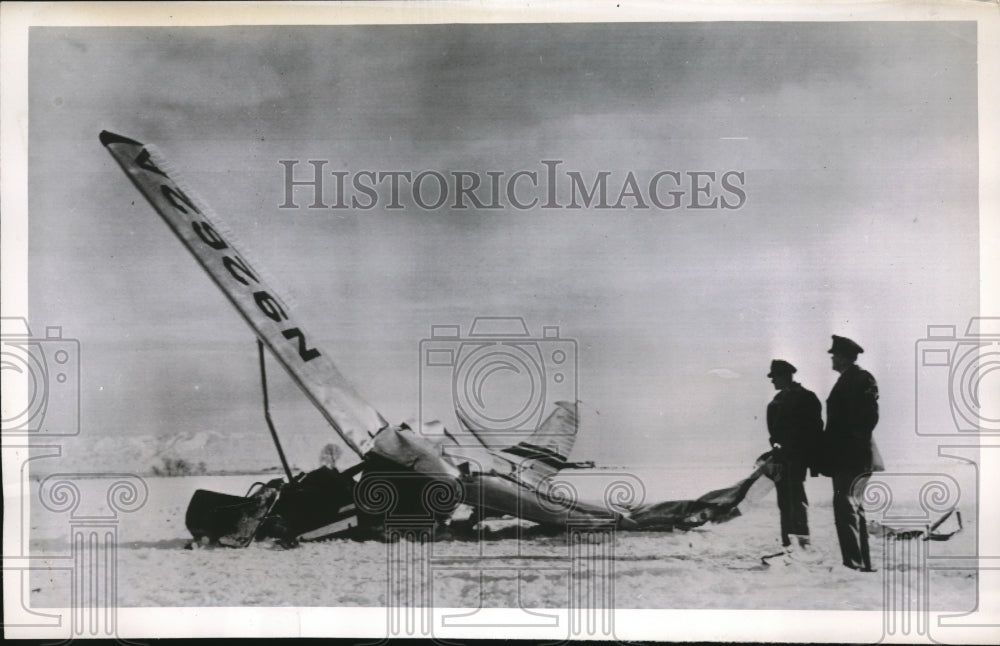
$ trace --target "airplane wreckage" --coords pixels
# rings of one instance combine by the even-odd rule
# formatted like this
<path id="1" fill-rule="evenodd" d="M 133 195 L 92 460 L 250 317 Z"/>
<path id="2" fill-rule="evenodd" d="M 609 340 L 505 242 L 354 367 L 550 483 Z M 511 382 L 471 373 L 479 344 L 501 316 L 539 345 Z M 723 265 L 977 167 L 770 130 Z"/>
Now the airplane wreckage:
<path id="1" fill-rule="evenodd" d="M 554 531 L 586 527 L 654 531 L 694 528 L 709 522 L 722 522 L 739 514 L 737 506 L 760 477 L 775 477 L 771 454 L 763 454 L 750 475 L 734 485 L 691 500 L 630 504 L 628 499 L 606 493 L 604 503 L 583 501 L 556 476 L 565 469 L 593 468 L 594 464 L 567 461 L 577 434 L 577 402 L 561 402 L 527 439 L 504 449 L 488 445 L 469 419 L 456 410 L 463 432 L 456 436 L 442 427 L 413 429 L 407 424 L 391 425 L 355 391 L 327 354 L 313 346 L 303 327 L 294 320 L 286 303 L 267 285 L 253 265 L 222 236 L 219 218 L 176 179 L 178 175 L 155 147 L 103 130 L 99 140 L 229 300 L 257 336 L 266 421 L 286 477 L 257 484 L 243 497 L 197 489 L 186 512 L 186 525 L 196 542 L 243 548 L 256 539 L 273 539 L 287 547 L 301 541 L 351 538 L 391 540 L 394 526 L 431 528 L 434 538 L 477 535 L 475 529 L 484 519 L 512 516 Z M 336 432 L 342 447 L 335 464 L 293 475 L 270 415 L 266 386 L 265 347 Z M 936 532 L 944 517 L 922 535 L 925 539 L 951 536 Z M 467 519 L 452 519 L 461 504 L 473 510 Z"/>

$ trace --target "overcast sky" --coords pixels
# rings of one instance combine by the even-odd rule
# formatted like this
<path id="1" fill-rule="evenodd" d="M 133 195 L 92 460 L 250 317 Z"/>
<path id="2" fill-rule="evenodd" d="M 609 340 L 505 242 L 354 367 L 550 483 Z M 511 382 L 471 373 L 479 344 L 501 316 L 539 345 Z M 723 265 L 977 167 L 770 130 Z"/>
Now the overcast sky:
<path id="1" fill-rule="evenodd" d="M 246 254 L 271 275 L 305 327 L 369 401 L 393 423 L 417 414 L 420 404 L 420 342 L 440 323 L 468 327 L 475 316 L 524 316 L 534 335 L 550 324 L 577 343 L 581 430 L 574 457 L 612 464 L 749 463 L 767 447 L 763 412 L 774 391 L 765 376 L 772 357 L 799 365 L 801 381 L 824 400 L 836 378 L 826 353 L 832 333 L 852 337 L 867 349 L 858 362 L 875 374 L 882 389 L 882 419 L 875 433 L 889 462 L 934 458 L 914 432 L 914 345 L 931 323 L 960 326 L 978 311 L 976 30 L 972 22 L 556 25 L 445 25 L 346 27 L 32 29 L 30 47 L 30 316 L 34 326 L 57 325 L 82 342 L 82 438 L 211 430 L 267 436 L 261 419 L 255 345 L 251 332 L 97 142 L 103 128 L 158 146 L 234 232 Z M 277 208 L 285 200 L 282 160 L 327 159 L 327 169 L 394 171 L 543 171 L 540 161 L 556 159 L 587 176 L 605 169 L 616 187 L 629 172 L 648 178 L 659 170 L 744 172 L 747 201 L 739 210 L 419 210 L 310 209 L 301 191 L 298 210 Z M 272 363 L 277 424 L 288 436 L 308 437 L 323 424 Z M 454 426 L 447 391 L 429 398 L 446 424 Z M 940 424 L 948 424 L 947 384 L 941 380 Z"/>

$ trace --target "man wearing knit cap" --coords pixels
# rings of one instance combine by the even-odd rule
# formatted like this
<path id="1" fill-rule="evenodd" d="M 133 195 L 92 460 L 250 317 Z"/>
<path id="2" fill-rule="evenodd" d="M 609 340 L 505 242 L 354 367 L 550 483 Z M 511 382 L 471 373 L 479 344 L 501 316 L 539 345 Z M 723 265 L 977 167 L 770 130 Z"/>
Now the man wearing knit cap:
<path id="1" fill-rule="evenodd" d="M 834 493 L 833 502 L 836 526 L 844 565 L 855 570 L 872 572 L 865 515 L 861 502 L 862 492 L 872 472 L 884 470 L 883 462 L 872 437 L 873 431 L 878 421 L 878 389 L 875 377 L 855 364 L 858 355 L 864 351 L 857 343 L 848 338 L 833 335 L 833 342 L 829 352 L 832 356 L 832 368 L 841 374 L 827 400 L 827 423 L 824 435 L 824 472 L 832 477 Z"/>
<path id="2" fill-rule="evenodd" d="M 778 475 L 775 482 L 781 522 L 781 535 L 783 547 L 790 550 L 793 537 L 800 549 L 809 546 L 808 502 L 804 488 L 807 468 L 811 465 L 822 429 L 821 406 L 815 394 L 792 379 L 797 369 L 786 360 L 773 360 L 768 376 L 778 392 L 767 408 L 767 425 L 775 463 L 778 467 Z"/>

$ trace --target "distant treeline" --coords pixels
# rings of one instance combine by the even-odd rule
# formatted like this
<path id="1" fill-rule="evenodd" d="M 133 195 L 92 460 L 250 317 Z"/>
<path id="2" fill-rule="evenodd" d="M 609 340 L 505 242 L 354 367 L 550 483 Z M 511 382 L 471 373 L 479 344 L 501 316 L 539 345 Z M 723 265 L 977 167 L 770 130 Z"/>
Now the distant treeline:
<path id="1" fill-rule="evenodd" d="M 153 465 L 151 470 L 153 475 L 173 477 L 180 476 L 205 475 L 208 472 L 204 461 L 194 464 L 180 458 L 162 458 L 162 465 Z"/>
<path id="2" fill-rule="evenodd" d="M 154 465 L 151 469 L 151 475 L 162 477 L 173 477 L 215 475 L 223 476 L 230 475 L 252 475 L 278 472 L 282 471 L 281 467 L 274 466 L 258 469 L 208 470 L 205 463 L 201 461 L 194 463 L 182 459 L 162 458 L 162 465 Z"/>
<path id="3" fill-rule="evenodd" d="M 180 459 L 163 459 L 161 465 L 153 465 L 147 473 L 136 473 L 137 476 L 150 475 L 160 477 L 209 476 L 256 475 L 282 472 L 282 467 L 275 466 L 253 469 L 235 469 L 231 470 L 221 469 L 208 470 L 204 462 L 193 463 Z M 94 472 L 96 473 L 75 473 L 71 475 L 75 479 L 94 479 L 120 476 L 120 473 Z M 47 472 L 29 474 L 28 478 L 32 481 L 40 481 L 53 474 Z"/>

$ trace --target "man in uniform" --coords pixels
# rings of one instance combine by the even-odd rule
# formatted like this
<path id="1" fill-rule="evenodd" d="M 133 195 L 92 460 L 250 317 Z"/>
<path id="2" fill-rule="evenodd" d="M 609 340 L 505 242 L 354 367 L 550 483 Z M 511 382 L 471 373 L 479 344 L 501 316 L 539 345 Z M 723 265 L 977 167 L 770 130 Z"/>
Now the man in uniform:
<path id="1" fill-rule="evenodd" d="M 828 351 L 832 356 L 832 369 L 841 373 L 827 400 L 827 423 L 824 435 L 824 473 L 832 477 L 834 494 L 833 501 L 835 521 L 844 565 L 855 570 L 872 572 L 865 515 L 860 498 L 865 486 L 873 471 L 884 471 L 884 466 L 872 435 L 878 420 L 878 388 L 874 377 L 854 363 L 863 349 L 851 339 L 833 335 L 832 348 Z"/>
<path id="2" fill-rule="evenodd" d="M 792 379 L 797 369 L 787 361 L 773 360 L 768 376 L 778 392 L 767 408 L 767 424 L 774 462 L 779 467 L 775 484 L 780 515 L 782 545 L 791 549 L 793 536 L 801 549 L 809 546 L 808 502 L 804 488 L 807 468 L 812 465 L 819 437 L 822 431 L 821 404 L 815 394 Z"/>

